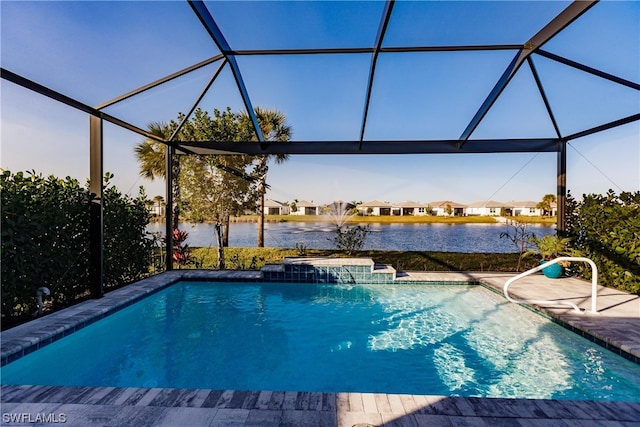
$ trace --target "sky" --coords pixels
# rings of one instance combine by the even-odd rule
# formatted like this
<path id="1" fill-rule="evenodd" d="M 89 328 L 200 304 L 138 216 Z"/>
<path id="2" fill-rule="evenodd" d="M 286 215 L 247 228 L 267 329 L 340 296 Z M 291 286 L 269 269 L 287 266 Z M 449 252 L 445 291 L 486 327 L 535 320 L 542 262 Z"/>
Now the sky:
<path id="1" fill-rule="evenodd" d="M 37 2 L 0 0 L 0 58 L 2 67 L 94 106 L 220 53 L 185 1 L 45 1 Z M 451 200 L 462 203 L 490 200 L 541 200 L 544 194 L 556 192 L 556 153 L 520 153 L 510 154 L 366 155 L 298 155 L 269 169 L 267 197 L 280 201 L 309 200 L 322 204 L 337 200 L 367 201 L 376 199 L 390 202 Z M 457 139 L 513 57 L 515 51 L 494 51 L 379 54 L 364 140 Z M 351 55 L 241 56 L 236 59 L 254 105 L 282 110 L 293 130 L 293 141 L 358 140 L 371 58 L 369 54 Z M 210 2 L 206 3 L 232 49 L 348 47 L 373 47 L 384 4 L 379 1 L 307 2 Z M 382 46 L 522 44 L 567 6 L 568 2 L 478 1 L 401 1 L 396 3 Z M 88 175 L 88 115 L 2 80 L 0 84 L 0 167 L 14 172 L 23 170 L 85 180 Z M 543 49 L 639 84 L 640 80 L 640 1 L 602 1 L 545 45 Z M 535 55 L 533 59 L 562 133 L 567 135 L 640 112 L 640 92 Z M 567 182 L 572 195 L 640 190 L 640 122 L 633 123 L 568 143 Z M 554 132 L 529 67 L 522 67 L 473 134 L 472 138 L 554 137 Z M 212 64 L 183 78 L 107 108 L 106 112 L 145 129 L 153 121 L 169 121 L 190 107 L 219 64 Z M 142 184 L 150 197 L 164 194 L 164 182 L 141 179 L 133 150 L 143 137 L 105 122 L 104 169 L 115 174 L 113 182 L 121 191 L 135 195 Z M 229 68 L 225 68 L 199 105 L 206 110 L 244 107 Z"/>

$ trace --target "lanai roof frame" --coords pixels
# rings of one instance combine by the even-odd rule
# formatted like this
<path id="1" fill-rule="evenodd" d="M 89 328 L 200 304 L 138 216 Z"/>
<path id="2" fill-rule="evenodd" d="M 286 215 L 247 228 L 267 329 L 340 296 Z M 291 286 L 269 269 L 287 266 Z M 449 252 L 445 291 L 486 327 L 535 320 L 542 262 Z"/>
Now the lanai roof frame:
<path id="1" fill-rule="evenodd" d="M 107 121 L 141 135 L 168 144 L 176 154 L 278 154 L 380 154 L 411 153 L 558 152 L 557 168 L 559 219 L 562 214 L 566 192 L 566 142 L 640 120 L 640 113 L 633 114 L 567 135 L 562 135 L 534 64 L 533 56 L 538 55 L 608 80 L 640 92 L 640 84 L 624 79 L 541 49 L 544 44 L 571 24 L 598 1 L 574 1 L 530 39 L 521 44 L 434 46 L 384 46 L 383 42 L 387 26 L 393 17 L 394 0 L 386 0 L 373 46 L 346 48 L 273 49 L 233 49 L 216 23 L 205 2 L 200 0 L 187 1 L 221 53 L 94 107 L 88 105 L 3 68 L 1 72 L 2 78 L 82 111 L 90 115 L 90 172 L 91 190 L 94 195 L 92 202 L 92 293 L 96 298 L 102 295 L 102 187 L 102 122 Z M 379 54 L 430 52 L 460 52 L 478 50 L 513 50 L 517 52 L 458 140 L 429 139 L 405 141 L 381 140 L 368 140 L 364 137 L 375 78 L 376 62 Z M 359 138 L 355 140 L 313 141 L 294 141 L 285 145 L 265 142 L 252 108 L 251 95 L 244 83 L 241 71 L 236 61 L 236 56 L 285 55 L 312 55 L 316 54 L 329 55 L 352 54 L 369 54 L 371 58 Z M 249 141 L 242 143 L 219 141 L 175 141 L 171 138 L 164 140 L 131 123 L 104 112 L 105 108 L 208 65 L 220 62 L 218 69 L 200 95 L 200 100 L 223 68 L 229 65 L 245 106 L 251 117 L 259 144 Z M 472 139 L 472 134 L 524 62 L 528 64 L 555 130 L 556 137 L 546 138 Z M 564 229 L 561 219 L 558 229 Z M 191 112 L 198 105 L 195 100 Z"/>

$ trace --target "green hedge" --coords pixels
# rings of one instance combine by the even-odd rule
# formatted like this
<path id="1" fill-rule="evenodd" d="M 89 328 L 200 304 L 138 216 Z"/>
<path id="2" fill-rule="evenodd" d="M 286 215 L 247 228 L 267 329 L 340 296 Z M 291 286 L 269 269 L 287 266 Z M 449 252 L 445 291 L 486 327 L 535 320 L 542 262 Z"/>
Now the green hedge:
<path id="1" fill-rule="evenodd" d="M 573 245 L 582 255 L 591 259 L 595 262 L 598 268 L 598 280 L 601 284 L 634 293 L 640 293 L 640 192 L 623 192 L 617 195 L 611 190 L 605 195 L 584 195 L 582 202 L 576 202 L 570 194 L 568 198 L 567 221 L 569 236 L 574 238 Z M 581 268 L 582 275 L 590 279 L 591 273 L 590 268 Z"/>
<path id="2" fill-rule="evenodd" d="M 48 299 L 54 309 L 68 305 L 87 295 L 89 287 L 88 275 L 89 243 L 89 191 L 76 180 L 69 177 L 62 179 L 52 176 L 46 177 L 33 173 L 1 171 L 0 186 L 2 208 L 1 279 L 1 305 L 3 322 L 25 318 L 36 310 L 35 293 L 40 286 L 47 286 L 53 293 Z M 113 176 L 108 173 L 105 177 L 104 203 L 105 207 L 104 221 L 105 289 L 111 288 L 140 279 L 148 274 L 151 243 L 145 231 L 149 216 L 143 192 L 136 199 L 122 194 L 107 181 Z"/>

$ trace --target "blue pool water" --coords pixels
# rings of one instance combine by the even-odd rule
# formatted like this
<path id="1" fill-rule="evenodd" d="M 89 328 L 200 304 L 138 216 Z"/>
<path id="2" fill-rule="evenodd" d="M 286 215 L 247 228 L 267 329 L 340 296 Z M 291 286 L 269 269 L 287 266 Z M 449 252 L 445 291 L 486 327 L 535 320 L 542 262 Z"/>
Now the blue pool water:
<path id="1" fill-rule="evenodd" d="M 499 397 L 640 401 L 640 367 L 586 340 L 536 314 L 478 286 L 374 285 L 332 285 L 181 282 L 2 368 L 2 384 L 32 384 L 137 387 L 159 387 L 338 392 L 349 391 Z"/>

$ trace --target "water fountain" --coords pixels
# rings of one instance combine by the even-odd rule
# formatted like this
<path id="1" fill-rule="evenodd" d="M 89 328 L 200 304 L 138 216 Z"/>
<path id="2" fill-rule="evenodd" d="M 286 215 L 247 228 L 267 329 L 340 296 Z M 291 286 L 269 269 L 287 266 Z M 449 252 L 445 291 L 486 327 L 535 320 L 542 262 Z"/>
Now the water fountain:
<path id="1" fill-rule="evenodd" d="M 346 250 L 349 255 L 354 251 L 361 250 L 364 245 L 364 242 L 369 231 L 369 226 L 356 225 L 351 227 L 347 225 L 350 219 L 354 217 L 357 213 L 353 204 L 340 201 L 332 202 L 328 216 L 336 226 L 335 230 L 336 234 L 335 238 L 329 240 L 333 240 L 337 249 Z"/>
<path id="2" fill-rule="evenodd" d="M 344 227 L 349 220 L 354 217 L 357 213 L 353 204 L 341 201 L 336 201 L 331 204 L 329 212 L 327 215 L 331 221 L 333 223 L 339 228 Z"/>

